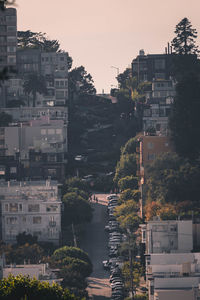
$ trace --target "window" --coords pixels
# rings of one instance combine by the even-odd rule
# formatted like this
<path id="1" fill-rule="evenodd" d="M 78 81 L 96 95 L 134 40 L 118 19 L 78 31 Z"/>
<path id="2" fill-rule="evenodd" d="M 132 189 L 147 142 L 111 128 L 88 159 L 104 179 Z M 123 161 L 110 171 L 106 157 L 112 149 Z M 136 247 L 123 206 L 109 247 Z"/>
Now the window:
<path id="1" fill-rule="evenodd" d="M 56 91 L 56 99 L 63 99 L 65 96 L 64 91 Z"/>
<path id="2" fill-rule="evenodd" d="M 8 56 L 8 63 L 16 63 L 16 56 Z"/>
<path id="3" fill-rule="evenodd" d="M 6 212 L 8 212 L 8 209 L 9 205 L 7 204 L 6 203 L 4 207 Z"/>
<path id="4" fill-rule="evenodd" d="M 148 149 L 153 149 L 154 145 L 152 142 L 148 142 L 147 145 Z"/>
<path id="5" fill-rule="evenodd" d="M 28 207 L 28 212 L 39 212 L 40 210 L 39 204 L 29 204 Z"/>
<path id="6" fill-rule="evenodd" d="M 51 135 L 55 134 L 55 129 L 48 129 L 48 134 Z"/>
<path id="7" fill-rule="evenodd" d="M 16 43 L 17 40 L 15 36 L 8 36 L 7 38 L 7 42 L 14 43 Z M 21 60 L 23 60 L 24 57 L 27 57 L 25 56 L 21 56 Z"/>
<path id="8" fill-rule="evenodd" d="M 13 225 L 18 223 L 18 221 L 17 217 L 7 217 L 6 219 L 6 223 L 10 225 Z"/>
<path id="9" fill-rule="evenodd" d="M 16 22 L 16 16 L 6 16 L 6 21 L 9 22 Z"/>
<path id="10" fill-rule="evenodd" d="M 51 176 L 56 176 L 57 172 L 56 173 L 56 169 L 48 169 L 48 175 Z"/>
<path id="11" fill-rule="evenodd" d="M 16 52 L 16 47 L 14 46 L 8 46 L 7 49 L 8 52 Z"/>
<path id="12" fill-rule="evenodd" d="M 18 212 L 18 204 L 16 203 L 10 203 L 9 207 L 9 211 L 12 212 Z"/>
<path id="13" fill-rule="evenodd" d="M 60 59 L 60 61 L 64 61 L 64 56 L 61 56 Z"/>
<path id="14" fill-rule="evenodd" d="M 56 129 L 56 134 L 60 134 L 59 135 L 62 133 L 62 129 Z"/>
<path id="15" fill-rule="evenodd" d="M 12 174 L 16 174 L 17 172 L 17 168 L 15 167 L 10 167 L 10 173 Z"/>
<path id="16" fill-rule="evenodd" d="M 41 129 L 41 135 L 46 135 L 46 129 Z"/>
<path id="17" fill-rule="evenodd" d="M 49 212 L 54 212 L 58 211 L 58 205 L 52 205 L 54 204 L 50 205 L 50 204 L 46 206 L 46 211 Z"/>
<path id="18" fill-rule="evenodd" d="M 19 204 L 19 211 L 22 211 L 22 204 Z"/>
<path id="19" fill-rule="evenodd" d="M 22 222 L 25 223 L 26 223 L 26 217 L 24 215 L 22 218 Z"/>
<path id="20" fill-rule="evenodd" d="M 42 219 L 41 216 L 34 216 L 33 219 L 33 224 L 41 224 Z"/>
<path id="21" fill-rule="evenodd" d="M 16 26 L 7 26 L 7 32 L 15 32 L 16 30 Z"/>

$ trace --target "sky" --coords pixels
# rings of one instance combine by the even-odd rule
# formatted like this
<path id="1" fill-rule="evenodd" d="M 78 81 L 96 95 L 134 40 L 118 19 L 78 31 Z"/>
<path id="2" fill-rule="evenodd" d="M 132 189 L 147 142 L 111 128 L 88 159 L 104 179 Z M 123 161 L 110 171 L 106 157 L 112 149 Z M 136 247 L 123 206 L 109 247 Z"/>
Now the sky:
<path id="1" fill-rule="evenodd" d="M 73 60 L 73 67 L 84 66 L 87 72 L 91 74 L 94 80 L 94 84 L 98 93 L 109 93 L 111 88 L 117 86 L 117 81 L 116 79 L 118 67 L 120 73 L 130 66 L 132 61 L 137 55 L 140 49 L 144 49 L 146 54 L 164 53 L 167 43 L 173 40 L 175 27 L 185 16 L 189 19 L 193 27 L 197 29 L 200 38 L 200 19 L 199 15 L 200 7 L 200 0 L 125 0 L 16 0 L 17 5 L 18 25 L 18 30 L 30 30 L 36 32 L 45 32 L 49 38 L 59 40 L 61 45 L 61 49 L 69 53 Z M 196 44 L 200 45 L 200 39 L 199 37 Z"/>

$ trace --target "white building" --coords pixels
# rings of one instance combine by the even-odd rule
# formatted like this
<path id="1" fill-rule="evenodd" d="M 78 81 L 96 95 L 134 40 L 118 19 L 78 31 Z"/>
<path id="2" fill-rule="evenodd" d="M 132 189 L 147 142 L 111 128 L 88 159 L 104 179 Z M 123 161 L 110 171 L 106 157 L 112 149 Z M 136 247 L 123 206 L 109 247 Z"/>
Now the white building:
<path id="1" fill-rule="evenodd" d="M 188 221 L 172 220 L 162 221 L 158 220 L 156 221 L 148 221 L 148 223 L 140 226 L 142 230 L 142 240 L 146 245 L 146 254 L 157 253 L 185 253 L 193 251 L 193 228 L 192 221 Z"/>
<path id="2" fill-rule="evenodd" d="M 200 296 L 199 292 L 200 274 L 200 253 L 172 253 L 168 254 L 167 253 L 163 254 L 152 254 L 147 256 L 146 261 L 146 277 L 147 285 L 149 292 L 149 300 L 161 300 L 168 299 L 172 300 L 183 299 L 191 300 L 200 298 L 195 298 L 197 295 Z"/>
<path id="3" fill-rule="evenodd" d="M 56 181 L 45 181 L 7 182 L 0 182 L 0 199 L 2 215 L 1 216 L 1 228 L 2 240 L 7 243 L 16 243 L 16 236 L 20 233 L 25 232 L 29 234 L 38 236 L 38 241 L 46 241 L 56 243 L 54 244 L 59 244 L 61 229 L 61 201 L 58 192 L 58 186 Z"/>

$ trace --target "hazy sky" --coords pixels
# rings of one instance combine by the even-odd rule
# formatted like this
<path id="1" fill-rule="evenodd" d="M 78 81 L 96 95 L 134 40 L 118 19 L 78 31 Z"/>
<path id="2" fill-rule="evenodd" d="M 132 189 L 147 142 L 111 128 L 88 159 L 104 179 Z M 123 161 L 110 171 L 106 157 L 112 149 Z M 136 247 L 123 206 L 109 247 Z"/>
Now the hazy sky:
<path id="1" fill-rule="evenodd" d="M 45 32 L 50 38 L 59 40 L 62 49 L 68 52 L 73 59 L 73 67 L 83 65 L 93 78 L 98 92 L 102 92 L 102 88 L 108 93 L 112 85 L 117 85 L 116 78 L 117 70 L 110 67 L 113 66 L 117 67 L 122 73 L 131 63 L 132 59 L 136 57 L 140 49 L 144 49 L 146 53 L 163 53 L 168 41 L 172 41 L 176 24 L 184 17 L 188 17 L 194 28 L 196 28 L 200 37 L 200 0 L 137 0 L 16 0 L 18 13 L 18 30 L 30 30 L 39 32 Z"/>

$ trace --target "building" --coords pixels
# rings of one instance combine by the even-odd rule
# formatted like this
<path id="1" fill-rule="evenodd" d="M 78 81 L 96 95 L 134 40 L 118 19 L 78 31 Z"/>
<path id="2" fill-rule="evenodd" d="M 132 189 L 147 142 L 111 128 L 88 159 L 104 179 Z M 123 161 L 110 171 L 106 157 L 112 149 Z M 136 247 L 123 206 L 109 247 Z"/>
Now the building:
<path id="1" fill-rule="evenodd" d="M 5 175 L 5 179 L 10 179 L 9 177 L 15 173 L 16 177 L 11 179 L 24 179 L 27 178 L 36 180 L 52 178 L 61 181 L 64 179 L 65 172 L 65 168 L 67 161 L 67 128 L 62 120 L 55 120 L 55 122 L 44 119 L 44 120 L 34 120 L 30 123 L 26 124 L 18 123 L 14 126 L 4 127 L 0 128 L 1 135 L 0 138 L 0 162 L 2 157 L 3 159 L 7 158 L 0 166 L 2 171 L 1 175 Z M 10 175 L 6 171 L 9 166 L 10 168 Z M 12 163 L 10 166 L 9 163 L 12 159 Z M 21 170 L 16 169 L 21 167 Z"/>
<path id="2" fill-rule="evenodd" d="M 149 292 L 149 300 L 160 299 L 158 300 L 170 299 L 174 300 L 178 299 L 197 300 L 200 295 L 199 287 L 200 279 L 200 253 L 173 253 L 169 254 L 165 253 L 166 254 L 152 254 L 147 256 L 146 275 L 146 279 L 147 285 Z"/>
<path id="3" fill-rule="evenodd" d="M 16 57 L 17 37 L 17 20 L 16 9 L 14 8 L 7 8 L 4 10 L 0 10 L 0 49 L 1 55 L 0 66 L 0 70 L 1 70 L 6 67 L 8 68 L 11 67 L 15 68 L 16 66 Z"/>
<path id="4" fill-rule="evenodd" d="M 61 201 L 58 192 L 58 185 L 56 181 L 46 180 L 48 181 L 31 181 L 19 182 L 15 181 L 7 182 L 0 182 L 0 193 L 1 215 L 1 239 L 6 243 L 15 243 L 17 234 L 25 232 L 38 237 L 38 241 L 52 242 L 57 245 L 59 245 L 61 229 Z"/>
<path id="5" fill-rule="evenodd" d="M 3 71 L 5 68 L 9 74 L 9 76 L 13 76 L 13 71 L 16 70 L 16 60 L 17 38 L 17 20 L 16 9 L 14 8 L 5 8 L 5 10 L 0 10 L 0 57 L 1 55 L 0 62 L 0 71 Z M 7 82 L 5 82 L 1 85 L 0 90 L 0 107 L 5 107 L 7 99 Z"/>
<path id="6" fill-rule="evenodd" d="M 57 282 L 55 283 L 60 283 L 61 279 L 57 279 L 57 277 L 55 273 L 51 270 L 47 264 L 28 264 L 18 265 L 14 264 L 12 265 L 5 265 L 3 269 L 3 278 L 7 278 L 11 273 L 14 276 L 21 275 L 25 276 L 29 276 L 31 278 L 35 278 L 38 280 L 43 281 L 47 281 L 50 283 Z"/>
<path id="7" fill-rule="evenodd" d="M 146 256 L 154 253 L 185 253 L 193 251 L 193 227 L 192 220 L 187 221 L 173 220 L 162 221 L 160 220 L 152 220 L 154 221 L 149 221 L 145 224 L 140 226 L 142 231 L 142 241 L 146 246 Z"/>
<path id="8" fill-rule="evenodd" d="M 143 113 L 143 131 L 146 133 L 153 131 L 155 135 L 160 135 L 164 136 L 168 135 L 169 131 L 168 126 L 168 118 L 170 114 L 171 109 L 171 105 L 173 102 L 175 94 L 175 84 L 173 80 L 154 80 L 152 83 L 152 90 L 151 95 L 148 96 Z"/>
<path id="9" fill-rule="evenodd" d="M 138 55 L 132 62 L 132 76 L 137 78 L 138 82 L 148 81 L 152 82 L 154 79 L 157 80 L 163 80 L 170 79 L 172 72 L 171 68 L 172 64 L 172 55 L 170 49 L 167 50 L 165 54 L 147 54 L 146 56 L 144 50 L 140 50 Z"/>

